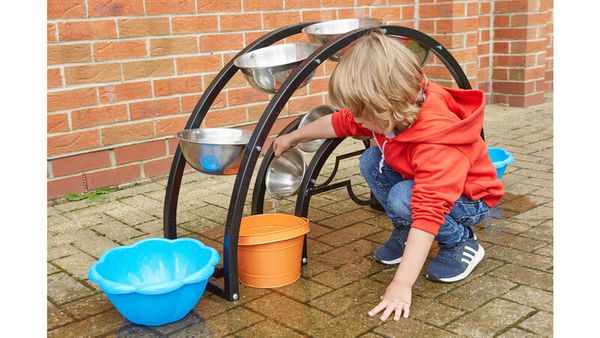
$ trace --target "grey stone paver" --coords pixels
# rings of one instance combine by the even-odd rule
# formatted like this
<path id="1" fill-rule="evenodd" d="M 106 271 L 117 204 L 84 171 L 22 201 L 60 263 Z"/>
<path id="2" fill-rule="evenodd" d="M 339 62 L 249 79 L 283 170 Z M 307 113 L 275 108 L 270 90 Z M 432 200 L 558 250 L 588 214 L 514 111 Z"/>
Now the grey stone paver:
<path id="1" fill-rule="evenodd" d="M 65 273 L 63 272 L 47 276 L 47 288 L 48 298 L 56 304 L 62 304 L 80 298 L 94 294 L 94 291 L 93 291 L 82 284 L 72 277 Z"/>
<path id="2" fill-rule="evenodd" d="M 291 328 L 302 331 L 308 331 L 317 323 L 325 321 L 332 317 L 324 312 L 293 300 L 278 294 L 272 293 L 251 302 L 246 305 L 249 308 L 268 318 L 275 319 L 279 322 Z"/>
<path id="3" fill-rule="evenodd" d="M 242 337 L 254 337 L 258 338 L 267 337 L 295 338 L 300 338 L 305 336 L 291 329 L 284 326 L 278 324 L 274 321 L 270 320 L 265 320 L 255 325 L 243 330 L 237 332 L 235 336 Z"/>
<path id="4" fill-rule="evenodd" d="M 488 303 L 465 315 L 456 321 L 447 326 L 448 329 L 453 331 L 462 336 L 471 337 L 484 337 L 491 336 L 503 330 L 502 329 L 511 325 L 534 311 L 533 309 L 519 304 L 510 302 L 500 299 L 494 299 Z"/>
<path id="5" fill-rule="evenodd" d="M 511 328 L 510 330 L 498 336 L 500 338 L 523 338 L 538 337 L 538 335 L 528 332 L 518 328 Z"/>
<path id="6" fill-rule="evenodd" d="M 398 336 L 471 337 L 493 336 L 508 337 L 553 336 L 553 155 L 552 106 L 551 97 L 539 106 L 524 109 L 488 104 L 484 123 L 488 145 L 503 147 L 512 152 L 516 159 L 503 178 L 506 194 L 490 217 L 475 227 L 480 242 L 486 250 L 486 257 L 467 279 L 454 283 L 437 283 L 429 281 L 421 274 L 414 285 L 410 318 L 383 323 L 365 314 L 373 307 L 395 273 L 395 267 L 384 266 L 373 261 L 372 252 L 387 240 L 393 227 L 386 215 L 367 206 L 360 206 L 351 201 L 344 188 L 311 197 L 309 212 L 311 231 L 308 235 L 308 264 L 302 267 L 300 280 L 290 285 L 274 289 L 256 289 L 240 284 L 240 299 L 232 303 L 206 291 L 193 311 L 180 321 L 159 327 L 138 326 L 124 319 L 95 284 L 87 281 L 87 270 L 103 252 L 115 246 L 132 244 L 142 239 L 163 236 L 163 207 L 167 178 L 113 190 L 105 202 L 80 201 L 48 204 L 47 305 L 48 337 L 104 336 L 109 337 L 191 337 L 263 337 L 270 336 L 293 337 L 394 337 Z M 198 239 L 222 252 L 224 226 L 235 176 L 210 176 L 191 171 L 183 176 L 177 213 L 178 236 Z M 358 172 L 358 157 L 342 160 L 336 180 L 351 179 L 355 192 L 363 198 L 369 198 L 368 186 Z M 348 138 L 335 150 L 334 155 L 361 149 L 360 141 Z M 294 213 L 295 196 L 279 202 L 278 212 Z M 334 159 L 331 155 L 319 176 L 322 183 L 332 171 Z M 253 185 L 252 181 L 243 213 L 249 214 Z M 263 212 L 272 212 L 271 200 L 266 197 Z M 434 245 L 426 264 L 438 253 Z"/>
<path id="7" fill-rule="evenodd" d="M 517 283 L 535 287 L 545 290 L 552 290 L 553 281 L 552 274 L 512 264 L 508 264 L 495 270 L 490 273 L 491 276 L 506 279 Z"/>
<path id="8" fill-rule="evenodd" d="M 132 227 L 115 220 L 111 222 L 103 223 L 92 228 L 92 229 L 100 234 L 105 236 L 115 241 L 121 241 L 129 239 L 143 235 L 142 232 Z"/>
<path id="9" fill-rule="evenodd" d="M 105 252 L 116 245 L 116 242 L 106 237 L 97 236 L 93 242 L 91 242 L 88 240 L 80 240 L 73 242 L 73 246 L 96 258 L 98 258 Z"/>
<path id="10" fill-rule="evenodd" d="M 546 270 L 552 267 L 553 263 L 551 258 L 545 256 L 505 247 L 497 245 L 486 251 L 487 256 L 496 258 L 496 259 L 513 263 L 523 266 L 540 270 Z"/>
<path id="11" fill-rule="evenodd" d="M 69 256 L 70 255 L 75 254 L 79 252 L 79 250 L 73 246 L 69 244 L 63 244 L 58 246 L 50 247 L 49 245 L 47 258 L 50 262 L 60 258 Z"/>
<path id="12" fill-rule="evenodd" d="M 135 225 L 150 221 L 155 219 L 155 217 L 145 212 L 130 206 L 123 205 L 115 209 L 106 211 L 108 215 L 124 223 L 131 225 Z"/>
<path id="13" fill-rule="evenodd" d="M 91 265 L 95 263 L 95 259 L 89 255 L 82 252 L 66 257 L 56 260 L 52 263 L 55 264 L 64 270 L 68 271 L 75 277 L 81 280 L 87 279 L 88 270 Z"/>
<path id="14" fill-rule="evenodd" d="M 48 301 L 47 304 L 47 326 L 49 330 L 50 330 L 73 321 L 73 319 L 63 312 L 53 304 Z"/>
<path id="15" fill-rule="evenodd" d="M 55 266 L 53 264 L 47 263 L 47 274 L 49 275 L 60 271 L 60 269 L 59 269 Z"/>
<path id="16" fill-rule="evenodd" d="M 482 276 L 471 281 L 455 289 L 451 292 L 436 298 L 443 303 L 452 306 L 461 310 L 466 310 L 471 311 L 479 307 L 490 300 L 504 294 L 516 285 L 514 283 L 507 281 L 497 280 L 488 276 Z"/>
<path id="17" fill-rule="evenodd" d="M 519 327 L 526 329 L 539 335 L 546 336 L 551 336 L 553 328 L 553 314 L 546 312 L 537 312 L 532 316 L 528 318 L 519 324 Z"/>
<path id="18" fill-rule="evenodd" d="M 503 297 L 512 301 L 542 310 L 549 312 L 553 312 L 553 297 L 552 293 L 547 291 L 541 290 L 523 285 L 516 288 L 503 295 Z"/>

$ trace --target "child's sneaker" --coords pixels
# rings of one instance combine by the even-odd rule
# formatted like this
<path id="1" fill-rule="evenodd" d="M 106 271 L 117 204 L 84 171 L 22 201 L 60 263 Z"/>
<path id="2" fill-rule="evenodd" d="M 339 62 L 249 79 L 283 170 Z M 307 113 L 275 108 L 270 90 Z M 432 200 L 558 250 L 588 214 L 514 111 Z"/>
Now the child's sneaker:
<path id="1" fill-rule="evenodd" d="M 472 237 L 460 243 L 449 245 L 439 245 L 439 252 L 437 257 L 430 264 L 427 271 L 426 278 L 434 281 L 443 282 L 455 282 L 466 278 L 479 263 L 483 258 L 485 254 L 485 250 L 477 241 L 475 236 L 470 236 Z"/>
<path id="2" fill-rule="evenodd" d="M 410 226 L 397 226 L 393 231 L 388 241 L 375 251 L 374 255 L 374 259 L 379 262 L 383 264 L 390 265 L 398 264 L 401 260 L 410 229 Z"/>

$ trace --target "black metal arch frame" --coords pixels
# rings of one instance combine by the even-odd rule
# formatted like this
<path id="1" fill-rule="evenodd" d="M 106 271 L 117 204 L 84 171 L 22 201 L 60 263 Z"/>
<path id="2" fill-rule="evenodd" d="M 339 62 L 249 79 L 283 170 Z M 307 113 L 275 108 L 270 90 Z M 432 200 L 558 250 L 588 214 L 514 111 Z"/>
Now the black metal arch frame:
<path id="1" fill-rule="evenodd" d="M 239 299 L 239 290 L 237 264 L 237 250 L 239 229 L 249 185 L 252 177 L 254 168 L 268 134 L 282 109 L 305 78 L 311 73 L 325 60 L 371 30 L 371 28 L 362 28 L 337 37 L 318 49 L 297 66 L 270 101 L 258 122 L 245 150 L 232 192 L 225 228 L 222 267 L 217 267 L 207 286 L 207 289 L 229 300 Z M 260 38 L 241 51 L 221 70 L 202 96 L 192 112 L 185 129 L 198 128 L 216 97 L 239 68 L 232 65 L 236 58 L 250 51 L 267 46 L 292 35 L 300 33 L 302 28 L 314 22 L 310 22 L 288 26 L 271 32 Z M 300 187 L 296 202 L 295 215 L 306 216 L 311 196 L 317 193 L 345 186 L 354 198 L 349 181 L 328 185 L 333 176 L 315 189 L 316 178 L 327 159 L 343 139 L 327 139 L 314 155 L 308 167 Z M 379 26 L 385 34 L 402 36 L 416 41 L 424 45 L 443 62 L 460 88 L 467 89 L 471 87 L 462 69 L 449 52 L 440 44 L 426 34 L 410 28 L 398 26 Z M 164 236 L 171 239 L 176 238 L 176 214 L 178 198 L 185 162 L 178 145 L 172 164 L 166 191 L 164 213 Z M 252 214 L 262 212 L 265 191 L 264 182 L 267 167 L 274 155 L 271 147 L 266 153 L 258 173 L 252 198 Z M 281 133 L 287 133 L 297 128 L 300 117 L 287 126 Z M 303 261 L 306 264 L 306 239 L 304 244 Z M 352 198 L 358 203 L 365 204 L 369 202 Z M 357 156 L 361 151 L 346 155 Z"/>

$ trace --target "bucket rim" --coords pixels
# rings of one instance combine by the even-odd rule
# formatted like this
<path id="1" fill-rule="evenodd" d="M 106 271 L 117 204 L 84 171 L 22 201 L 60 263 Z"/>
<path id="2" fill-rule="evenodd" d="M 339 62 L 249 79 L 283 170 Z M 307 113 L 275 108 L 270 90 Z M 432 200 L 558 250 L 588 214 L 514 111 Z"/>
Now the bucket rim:
<path id="1" fill-rule="evenodd" d="M 273 214 L 260 214 L 243 217 L 242 221 L 249 219 L 263 217 L 268 217 L 274 215 L 288 217 L 304 221 L 298 225 L 294 225 L 284 229 L 270 231 L 263 233 L 248 235 L 242 235 L 241 232 L 242 224 L 240 224 L 240 232 L 238 236 L 238 245 L 256 245 L 265 244 L 292 239 L 298 237 L 302 236 L 310 232 L 310 219 L 293 215 L 278 213 Z"/>

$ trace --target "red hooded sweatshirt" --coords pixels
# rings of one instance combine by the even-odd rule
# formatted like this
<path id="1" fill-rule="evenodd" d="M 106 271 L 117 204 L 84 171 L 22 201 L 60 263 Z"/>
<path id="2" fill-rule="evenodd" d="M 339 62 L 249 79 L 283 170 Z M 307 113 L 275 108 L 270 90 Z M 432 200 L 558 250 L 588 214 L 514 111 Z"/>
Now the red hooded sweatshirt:
<path id="1" fill-rule="evenodd" d="M 430 82 L 425 91 L 426 99 L 412 126 L 400 132 L 392 138 L 387 138 L 385 135 L 374 133 L 355 122 L 352 113 L 346 108 L 332 114 L 333 127 L 338 137 L 355 136 L 374 136 L 382 152 L 385 163 L 408 179 L 415 180 L 410 203 L 414 227 L 436 235 L 445 221 L 444 217 L 453 208 L 454 202 L 464 195 L 473 200 L 481 199 L 490 207 L 494 207 L 505 192 L 503 187 L 489 158 L 486 145 L 480 135 L 483 123 L 485 99 L 484 92 L 477 90 L 464 90 L 447 88 Z"/>

